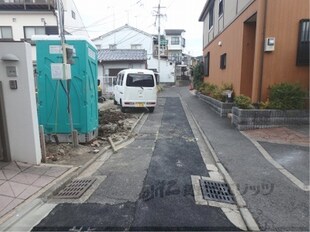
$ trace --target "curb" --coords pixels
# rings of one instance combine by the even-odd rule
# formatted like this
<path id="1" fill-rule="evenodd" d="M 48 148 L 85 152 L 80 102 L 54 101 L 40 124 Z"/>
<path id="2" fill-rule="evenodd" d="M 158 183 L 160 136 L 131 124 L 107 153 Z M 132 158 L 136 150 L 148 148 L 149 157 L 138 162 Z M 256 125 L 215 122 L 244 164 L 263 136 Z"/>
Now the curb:
<path id="1" fill-rule="evenodd" d="M 77 167 L 67 166 L 71 168 L 58 179 L 55 180 L 45 187 L 46 189 L 45 191 L 43 188 L 43 192 L 37 196 L 34 194 L 35 198 L 31 199 L 31 197 L 23 203 L 5 215 L 2 217 L 4 218 L 7 216 L 9 218 L 0 225 L 0 231 L 6 231 L 25 216 L 32 211 L 46 203 L 49 198 L 57 193 L 73 179 L 77 177 L 95 162 L 98 158 L 111 149 L 111 145 L 107 146 L 102 148 L 99 153 L 95 154 L 95 156 L 82 166 Z M 134 138 L 131 136 L 134 130 L 141 120 L 145 115 L 143 112 L 142 114 L 133 125 L 126 138 L 115 143 L 118 146 L 122 144 L 126 144 L 118 148 L 117 150 L 120 149 L 134 141 Z M 29 202 L 30 199 L 32 200 Z"/>
<path id="2" fill-rule="evenodd" d="M 202 137 L 205 143 L 209 149 L 214 160 L 219 170 L 222 174 L 225 180 L 231 189 L 234 195 L 236 200 L 236 204 L 239 210 L 243 220 L 246 225 L 247 229 L 251 231 L 260 231 L 260 230 L 255 220 L 250 212 L 246 207 L 246 203 L 237 188 L 237 186 L 225 168 L 220 161 L 213 147 L 208 138 L 203 131 L 192 113 L 189 109 L 187 104 L 183 101 L 181 96 L 180 95 L 181 101 L 182 101 L 184 106 L 186 106 L 188 112 L 192 118 Z"/>

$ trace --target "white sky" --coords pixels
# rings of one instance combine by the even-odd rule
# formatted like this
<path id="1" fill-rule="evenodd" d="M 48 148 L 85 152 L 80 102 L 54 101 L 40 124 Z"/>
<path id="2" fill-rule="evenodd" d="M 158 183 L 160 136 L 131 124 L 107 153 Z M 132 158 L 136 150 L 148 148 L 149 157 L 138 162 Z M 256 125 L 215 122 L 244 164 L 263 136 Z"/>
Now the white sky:
<path id="1" fill-rule="evenodd" d="M 157 34 L 157 23 L 154 27 L 155 19 L 154 13 L 160 1 L 162 8 L 160 12 L 166 16 L 161 18 L 161 33 L 163 33 L 164 29 L 183 29 L 187 32 L 184 34 L 186 41 L 185 53 L 195 56 L 202 55 L 202 22 L 198 22 L 198 19 L 207 0 L 74 0 L 79 12 L 91 38 L 94 38 L 126 24 L 126 23 L 132 26 L 151 34 Z"/>

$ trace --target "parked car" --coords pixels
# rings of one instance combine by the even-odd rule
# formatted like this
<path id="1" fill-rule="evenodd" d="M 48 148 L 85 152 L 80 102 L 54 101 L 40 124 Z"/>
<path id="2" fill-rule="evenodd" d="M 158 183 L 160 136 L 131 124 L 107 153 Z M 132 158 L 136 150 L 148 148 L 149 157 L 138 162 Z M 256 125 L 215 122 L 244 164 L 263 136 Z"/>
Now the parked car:
<path id="1" fill-rule="evenodd" d="M 157 95 L 156 80 L 154 72 L 150 70 L 142 69 L 125 69 L 118 73 L 117 78 L 116 84 L 114 88 L 114 104 L 120 105 L 122 112 L 125 112 L 127 108 L 134 107 L 146 107 L 151 113 L 154 111 L 157 101 Z"/>

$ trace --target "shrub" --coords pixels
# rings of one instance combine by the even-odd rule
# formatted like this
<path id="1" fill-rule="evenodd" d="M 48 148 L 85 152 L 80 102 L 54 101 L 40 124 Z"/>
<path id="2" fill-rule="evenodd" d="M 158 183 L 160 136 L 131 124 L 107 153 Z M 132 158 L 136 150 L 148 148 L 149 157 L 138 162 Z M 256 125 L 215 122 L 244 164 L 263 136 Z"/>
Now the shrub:
<path id="1" fill-rule="evenodd" d="M 266 102 L 261 101 L 263 102 L 259 102 L 258 107 L 260 109 L 269 109 L 270 107 L 270 102 L 268 98 Z"/>
<path id="2" fill-rule="evenodd" d="M 200 63 L 196 64 L 193 68 L 193 80 L 194 88 L 198 90 L 199 90 L 200 87 L 203 83 L 203 63 Z"/>
<path id="3" fill-rule="evenodd" d="M 212 96 L 214 92 L 215 90 L 216 92 L 217 87 L 216 85 L 208 83 L 209 82 L 204 82 L 200 87 L 199 91 L 203 94 L 208 96 Z"/>
<path id="4" fill-rule="evenodd" d="M 284 83 L 279 83 L 281 84 L 276 84 L 272 86 L 271 85 L 269 100 L 270 100 L 268 108 L 284 110 L 295 109 L 299 109 L 303 108 L 304 104 L 304 102 L 305 92 L 303 91 L 302 90 L 300 86 L 296 84 Z"/>
<path id="5" fill-rule="evenodd" d="M 222 89 L 217 87 L 217 88 L 214 89 L 212 93 L 212 97 L 217 100 L 224 102 L 226 99 L 226 97 L 223 93 Z"/>
<path id="6" fill-rule="evenodd" d="M 222 84 L 221 88 L 223 91 L 226 90 L 233 90 L 233 85 L 230 83 L 226 83 Z"/>
<path id="7" fill-rule="evenodd" d="M 251 98 L 247 96 L 243 95 L 238 95 L 240 96 L 235 97 L 234 102 L 238 108 L 239 107 L 241 109 L 250 109 L 254 107 L 251 104 Z"/>

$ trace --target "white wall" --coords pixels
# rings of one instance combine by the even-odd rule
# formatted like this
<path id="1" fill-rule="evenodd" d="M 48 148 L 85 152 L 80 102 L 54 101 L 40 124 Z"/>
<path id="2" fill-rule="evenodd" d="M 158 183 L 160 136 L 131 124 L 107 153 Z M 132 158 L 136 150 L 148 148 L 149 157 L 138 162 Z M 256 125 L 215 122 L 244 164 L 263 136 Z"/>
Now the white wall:
<path id="1" fill-rule="evenodd" d="M 4 103 L 7 126 L 11 156 L 12 160 L 35 164 L 39 164 L 41 161 L 41 150 L 40 146 L 39 133 L 35 92 L 31 53 L 31 48 L 30 44 L 22 42 L 0 42 L 0 59 L 9 54 L 15 55 L 20 61 L 0 61 L 0 80 L 3 86 Z M 17 66 L 17 77 L 7 77 L 6 66 Z M 16 80 L 18 89 L 10 89 L 9 82 L 11 80 Z"/>
<path id="2" fill-rule="evenodd" d="M 74 35 L 82 35 L 88 37 L 89 37 L 88 33 L 84 25 L 81 17 L 79 14 L 78 10 L 75 5 L 74 0 L 63 0 L 65 9 L 65 30 Z M 74 12 L 75 16 L 75 18 L 73 18 L 72 11 Z"/>
<path id="3" fill-rule="evenodd" d="M 24 26 L 57 26 L 57 18 L 55 14 L 51 11 L 0 11 L 0 26 L 11 26 L 12 28 L 13 38 L 15 41 L 19 41 L 24 38 Z M 89 36 L 85 28 L 84 28 L 82 20 L 74 3 L 73 0 L 63 0 L 65 10 L 65 30 L 75 35 L 82 35 L 88 37 Z M 36 56 L 35 48 L 33 45 L 32 52 L 32 57 L 35 62 Z M 75 19 L 73 19 L 71 11 L 75 11 Z"/>
<path id="4" fill-rule="evenodd" d="M 131 44 L 141 44 L 141 49 L 145 49 L 147 52 L 147 63 L 148 69 L 158 69 L 158 59 L 153 57 L 153 42 L 152 35 L 145 33 L 145 34 L 133 29 L 134 28 L 124 26 L 123 29 L 110 34 L 100 38 L 94 39 L 93 41 L 95 45 L 100 45 L 100 49 L 108 49 L 110 44 L 116 44 L 118 49 L 131 49 Z M 175 80 L 173 73 L 174 73 L 174 65 L 170 65 L 170 62 L 165 60 L 161 60 L 160 66 L 160 72 L 161 82 L 174 82 Z M 115 68 L 119 67 L 121 66 L 116 64 Z M 132 68 L 131 66 L 127 68 Z M 132 67 L 135 68 L 137 67 Z"/>
<path id="5" fill-rule="evenodd" d="M 19 41 L 24 38 L 24 26 L 44 26 L 44 21 L 46 22 L 46 26 L 56 26 L 57 24 L 56 18 L 53 12 L 42 12 L 16 11 L 8 12 L 2 11 L 0 14 L 0 26 L 12 26 L 13 39 L 16 41 Z M 12 20 L 15 19 L 15 22 Z"/>

